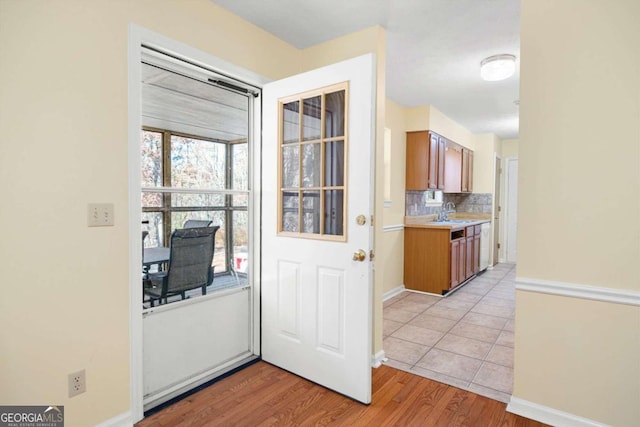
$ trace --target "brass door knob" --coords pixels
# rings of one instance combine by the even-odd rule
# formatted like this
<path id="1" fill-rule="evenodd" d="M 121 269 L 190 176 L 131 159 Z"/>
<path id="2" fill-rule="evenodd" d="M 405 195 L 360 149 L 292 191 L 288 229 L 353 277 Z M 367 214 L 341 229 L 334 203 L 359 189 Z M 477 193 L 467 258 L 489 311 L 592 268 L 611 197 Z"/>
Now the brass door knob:
<path id="1" fill-rule="evenodd" d="M 362 262 L 366 259 L 366 253 L 364 250 L 360 249 L 358 251 L 354 252 L 353 257 L 353 261 Z"/>

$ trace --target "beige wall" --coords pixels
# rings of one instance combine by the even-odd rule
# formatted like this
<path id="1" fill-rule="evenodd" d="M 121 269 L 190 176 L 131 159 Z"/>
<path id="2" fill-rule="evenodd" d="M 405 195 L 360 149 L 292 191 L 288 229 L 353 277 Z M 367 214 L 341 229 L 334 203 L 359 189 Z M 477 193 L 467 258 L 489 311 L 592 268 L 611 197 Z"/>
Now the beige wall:
<path id="1" fill-rule="evenodd" d="M 597 0 L 538 1 L 521 3 L 521 57 L 519 175 L 519 210 L 518 277 L 595 286 L 622 290 L 637 297 L 640 287 L 640 242 L 640 27 L 637 22 L 640 11 L 640 3 L 635 0 L 604 2 Z M 616 426 L 636 426 L 640 415 L 640 307 L 535 294 L 518 291 L 516 311 L 516 343 L 514 396 L 562 411 Z"/>
<path id="2" fill-rule="evenodd" d="M 391 165 L 390 169 L 391 189 L 391 205 L 384 209 L 382 221 L 384 227 L 404 224 L 405 202 L 405 167 L 406 145 L 406 109 L 387 98 L 386 103 L 385 119 L 386 127 L 391 131 Z M 402 230 L 383 232 L 381 244 L 377 246 L 377 257 L 376 266 L 383 271 L 383 292 L 388 292 L 403 285 L 404 251 L 404 234 Z"/>
<path id="3" fill-rule="evenodd" d="M 0 221 L 5 227 L 0 244 L 0 257 L 3 261 L 2 282 L 11 295 L 0 299 L 0 403 L 5 404 L 64 404 L 68 426 L 93 425 L 129 411 L 129 291 L 127 46 L 129 22 L 137 24 L 270 78 L 281 78 L 318 64 L 312 62 L 313 55 L 302 52 L 216 6 L 208 0 L 140 0 L 132 2 L 68 0 L 64 1 L 0 1 L 0 37 L 4 59 L 0 68 L 0 129 L 2 145 L 0 160 L 0 183 L 3 197 Z M 88 202 L 113 202 L 115 207 L 115 227 L 87 228 L 86 211 Z M 86 368 L 87 393 L 67 399 L 67 373 Z M 377 33 L 374 45 L 385 39 Z M 377 115 L 384 115 L 384 101 Z M 341 53 L 348 56 L 357 48 Z M 358 43 L 368 43 L 362 35 Z"/>
<path id="4" fill-rule="evenodd" d="M 516 158 L 518 157 L 519 141 L 518 139 L 506 139 L 501 141 L 501 145 L 500 154 L 502 158 L 510 158 L 508 157 Z"/>

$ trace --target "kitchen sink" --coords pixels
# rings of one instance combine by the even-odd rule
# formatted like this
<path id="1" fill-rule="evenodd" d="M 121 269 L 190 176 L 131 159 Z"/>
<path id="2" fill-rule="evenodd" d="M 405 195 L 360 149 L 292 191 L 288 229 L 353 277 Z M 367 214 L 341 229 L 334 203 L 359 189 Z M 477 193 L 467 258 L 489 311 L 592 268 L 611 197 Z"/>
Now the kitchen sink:
<path id="1" fill-rule="evenodd" d="M 467 223 L 476 222 L 476 220 L 464 219 L 451 219 L 453 220 L 439 221 L 433 221 L 440 224 L 463 224 Z"/>

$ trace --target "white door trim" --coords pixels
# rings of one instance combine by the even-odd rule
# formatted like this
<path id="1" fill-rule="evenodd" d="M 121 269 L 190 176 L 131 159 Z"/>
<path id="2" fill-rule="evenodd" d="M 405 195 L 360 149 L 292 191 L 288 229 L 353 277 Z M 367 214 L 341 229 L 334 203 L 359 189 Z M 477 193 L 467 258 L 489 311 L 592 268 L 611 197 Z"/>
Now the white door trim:
<path id="1" fill-rule="evenodd" d="M 185 44 L 130 22 L 128 38 L 128 112 L 129 210 L 128 214 L 129 224 L 129 279 L 130 301 L 129 321 L 130 335 L 130 406 L 131 420 L 135 423 L 143 418 L 143 376 L 142 353 L 143 349 L 142 328 L 142 296 L 140 290 L 140 272 L 134 267 L 142 264 L 141 255 L 142 251 L 140 235 L 141 231 L 140 165 L 141 93 L 141 47 L 144 45 L 206 67 L 223 71 L 229 76 L 261 88 L 269 80 L 258 74 L 201 51 Z M 254 191 L 254 213 L 256 218 L 260 218 L 260 149 L 259 138 L 254 138 L 253 167 L 252 183 Z M 259 331 L 259 298 L 260 294 L 259 277 L 254 277 L 254 298 L 255 312 L 253 318 L 255 330 Z M 261 227 L 258 220 L 251 225 L 255 238 L 254 248 L 260 248 L 259 232 Z M 258 108 L 253 117 L 255 137 L 259 135 L 261 113 Z M 257 276 L 260 272 L 259 257 L 254 257 L 253 272 Z M 254 335 L 254 348 L 259 350 L 259 332 Z"/>

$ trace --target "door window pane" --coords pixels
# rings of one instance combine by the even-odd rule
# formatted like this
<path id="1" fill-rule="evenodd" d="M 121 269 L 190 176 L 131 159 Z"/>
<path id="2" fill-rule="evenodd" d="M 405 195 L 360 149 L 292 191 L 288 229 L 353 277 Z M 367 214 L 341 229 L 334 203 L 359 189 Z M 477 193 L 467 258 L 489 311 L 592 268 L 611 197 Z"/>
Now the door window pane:
<path id="1" fill-rule="evenodd" d="M 345 90 L 335 92 L 326 94 L 325 97 L 325 138 L 328 138 L 344 136 L 345 118 Z"/>
<path id="2" fill-rule="evenodd" d="M 299 185 L 299 173 L 300 169 L 299 150 L 299 145 L 288 145 L 283 147 L 282 154 L 282 184 L 283 188 L 297 188 Z"/>
<path id="3" fill-rule="evenodd" d="M 307 233 L 320 234 L 320 220 L 321 210 L 320 191 L 305 191 L 303 194 L 303 214 L 302 218 L 303 226 L 303 232 Z"/>
<path id="4" fill-rule="evenodd" d="M 303 141 L 320 139 L 321 135 L 321 96 L 315 96 L 315 97 L 304 99 L 303 104 Z"/>
<path id="5" fill-rule="evenodd" d="M 331 235 L 343 235 L 343 219 L 344 209 L 343 200 L 344 194 L 343 190 L 329 190 L 324 192 L 325 218 L 325 228 L 324 233 Z"/>
<path id="6" fill-rule="evenodd" d="M 321 143 L 304 144 L 303 146 L 302 173 L 303 187 L 316 187 L 320 186 L 321 164 Z"/>
<path id="7" fill-rule="evenodd" d="M 248 211 L 233 211 L 233 267 L 236 272 L 243 273 L 247 273 L 248 269 Z"/>
<path id="8" fill-rule="evenodd" d="M 308 237 L 322 239 L 324 235 L 329 240 L 345 240 L 345 209 L 344 196 L 346 188 L 345 170 L 346 166 L 347 140 L 345 133 L 346 113 L 347 83 L 301 94 L 295 102 L 288 98 L 285 102 L 281 102 L 280 127 L 283 131 L 279 145 L 280 152 L 278 164 L 281 186 L 278 196 L 278 204 L 281 215 L 278 226 L 278 232 L 287 233 L 300 233 Z M 298 124 L 297 106 L 301 107 L 302 140 L 295 140 L 292 129 Z"/>
<path id="9" fill-rule="evenodd" d="M 325 143 L 325 186 L 329 187 L 342 186 L 344 185 L 344 167 L 345 163 L 344 150 L 344 141 L 331 141 Z"/>
<path id="10" fill-rule="evenodd" d="M 297 143 L 300 137 L 299 130 L 299 101 L 295 101 L 283 105 L 283 115 L 282 119 L 283 121 L 283 143 Z"/>

